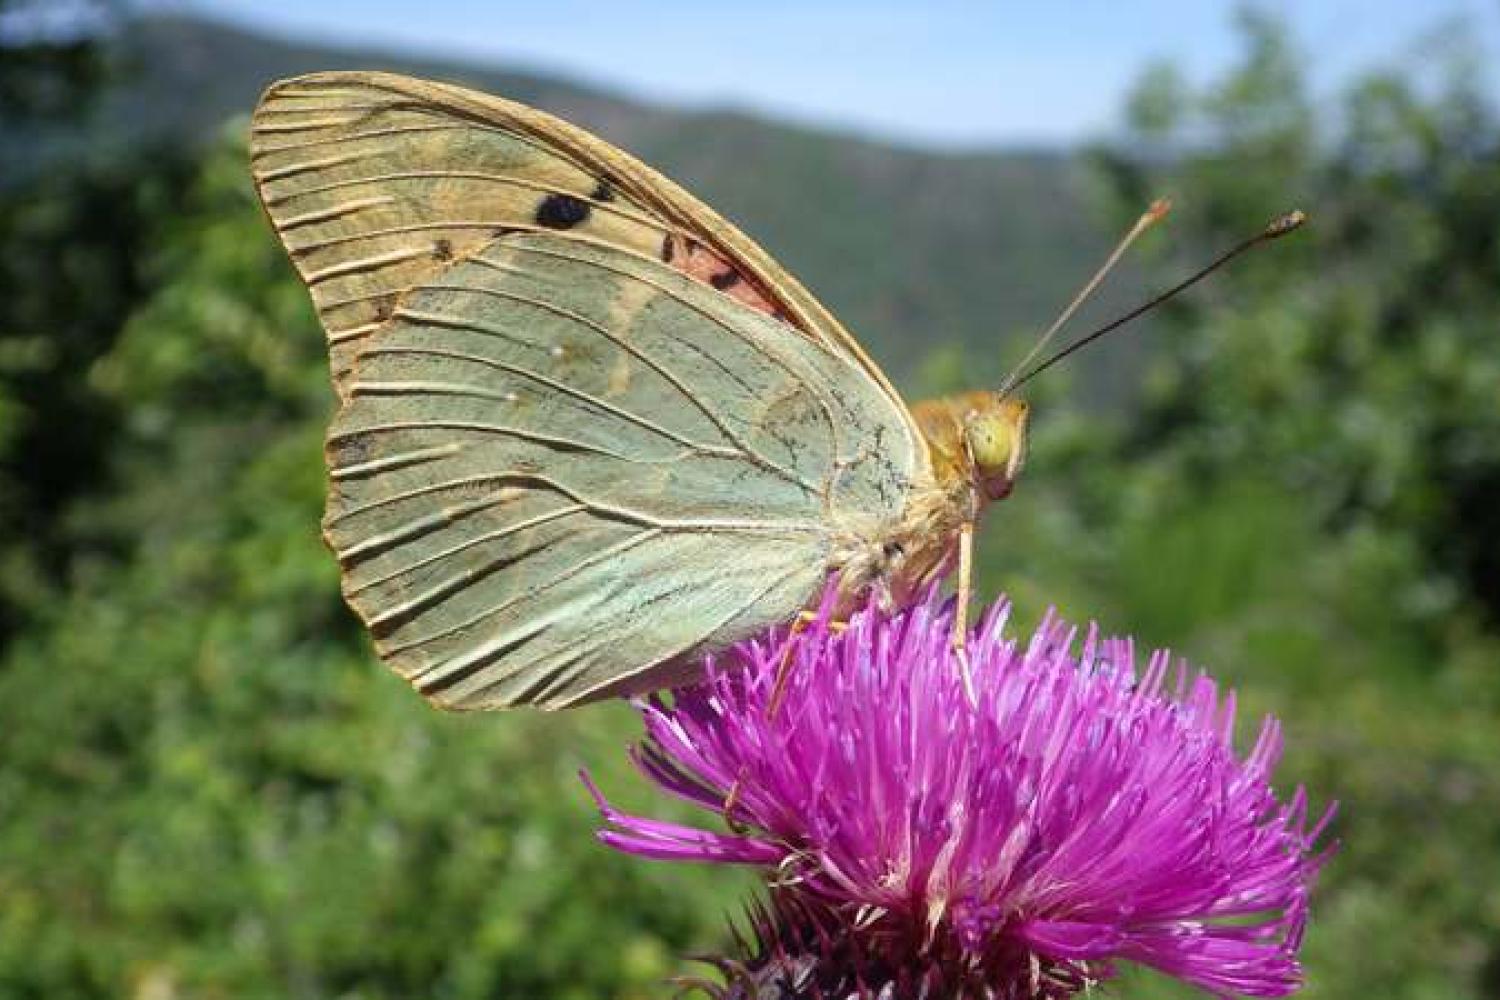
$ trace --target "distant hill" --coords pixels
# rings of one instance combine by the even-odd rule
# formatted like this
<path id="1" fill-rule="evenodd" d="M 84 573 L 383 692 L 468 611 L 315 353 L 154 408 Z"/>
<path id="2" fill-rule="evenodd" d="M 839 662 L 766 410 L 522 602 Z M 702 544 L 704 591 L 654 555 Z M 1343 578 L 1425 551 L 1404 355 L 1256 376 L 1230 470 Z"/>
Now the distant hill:
<path id="1" fill-rule="evenodd" d="M 107 96 L 84 135 L 29 137 L 34 163 L 58 155 L 107 155 L 121 143 L 202 140 L 232 116 L 248 114 L 263 86 L 277 78 L 321 69 L 381 69 L 456 81 L 543 108 L 608 137 L 688 186 L 760 240 L 825 300 L 899 379 L 915 388 L 923 359 L 939 344 L 960 344 L 972 378 L 993 378 L 1004 364 L 1006 339 L 1030 334 L 1048 321 L 1107 249 L 1110 238 L 1088 207 L 1086 171 L 1078 158 L 1058 152 L 936 153 L 769 121 L 739 112 L 672 109 L 629 100 L 556 78 L 481 66 L 285 40 L 190 16 L 154 16 L 134 21 L 117 41 L 120 81 Z M 1127 397 L 1144 340 L 1126 337 L 1085 358 L 1077 384 L 1085 399 L 1107 403 Z M 1102 301 L 1100 313 L 1136 297 L 1140 274 L 1126 271 Z"/>

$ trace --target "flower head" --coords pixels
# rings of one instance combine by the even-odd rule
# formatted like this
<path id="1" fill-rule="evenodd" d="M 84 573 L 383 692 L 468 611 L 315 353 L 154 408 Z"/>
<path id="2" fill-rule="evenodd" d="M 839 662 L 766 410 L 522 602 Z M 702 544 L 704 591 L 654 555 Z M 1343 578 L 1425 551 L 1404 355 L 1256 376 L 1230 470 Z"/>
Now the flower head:
<path id="1" fill-rule="evenodd" d="M 1111 975 L 1116 959 L 1144 963 L 1216 993 L 1279 997 L 1296 989 L 1309 886 L 1322 860 L 1313 847 L 1328 817 L 1309 825 L 1302 788 L 1280 803 L 1269 782 L 1281 745 L 1279 725 L 1268 718 L 1247 756 L 1233 750 L 1234 697 L 1158 651 L 1138 671 L 1131 641 L 1083 635 L 1049 614 L 1024 650 L 1003 634 L 1009 608 L 998 604 L 969 638 L 967 653 L 976 696 L 968 696 L 950 638 L 952 609 L 933 598 L 894 616 L 868 608 L 837 635 L 824 615 L 803 633 L 742 645 L 734 669 L 711 668 L 701 684 L 641 703 L 648 738 L 635 752 L 640 769 L 666 791 L 724 817 L 727 833 L 621 814 L 599 798 L 610 826 L 600 837 L 620 850 L 651 858 L 756 864 L 770 870 L 774 898 L 796 897 L 795 912 L 844 921 L 892 976 L 923 977 L 940 964 L 951 995 L 1059 996 Z M 789 654 L 785 698 L 770 711 L 775 680 Z"/>

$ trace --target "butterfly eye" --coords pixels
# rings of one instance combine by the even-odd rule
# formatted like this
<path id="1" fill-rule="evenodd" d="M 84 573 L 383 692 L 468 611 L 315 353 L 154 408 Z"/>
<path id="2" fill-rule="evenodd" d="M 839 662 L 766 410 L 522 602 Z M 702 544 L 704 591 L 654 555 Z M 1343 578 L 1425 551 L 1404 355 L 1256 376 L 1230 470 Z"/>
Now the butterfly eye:
<path id="1" fill-rule="evenodd" d="M 1024 463 L 1029 410 L 1024 402 L 1010 398 L 999 398 L 972 415 L 964 423 L 964 440 L 973 468 L 974 477 L 990 499 L 998 499 L 1008 494 Z"/>
<path id="2" fill-rule="evenodd" d="M 1005 472 L 1009 465 L 1012 453 L 1012 438 L 1011 429 L 997 413 L 979 413 L 965 424 L 965 440 L 976 471 L 982 478 Z"/>

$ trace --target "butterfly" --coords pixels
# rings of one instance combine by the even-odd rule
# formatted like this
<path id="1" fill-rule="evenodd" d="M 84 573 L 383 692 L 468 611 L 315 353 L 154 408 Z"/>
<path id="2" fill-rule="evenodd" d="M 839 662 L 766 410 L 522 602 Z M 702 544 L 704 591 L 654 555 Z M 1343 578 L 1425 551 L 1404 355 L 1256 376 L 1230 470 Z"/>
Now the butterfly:
<path id="1" fill-rule="evenodd" d="M 263 206 L 309 292 L 325 330 L 338 409 L 326 436 L 329 489 L 322 531 L 341 566 L 343 595 L 371 633 L 380 658 L 444 709 L 559 708 L 691 681 L 703 655 L 796 618 L 818 603 L 831 577 L 846 608 L 872 594 L 896 606 L 956 567 L 961 609 L 967 606 L 975 525 L 987 505 L 1010 494 L 1026 455 L 1028 407 L 1011 392 L 979 391 L 908 406 L 862 347 L 802 285 L 740 231 L 672 181 L 593 135 L 537 110 L 455 86 L 382 73 L 333 72 L 288 79 L 269 87 L 251 119 L 251 170 Z"/>

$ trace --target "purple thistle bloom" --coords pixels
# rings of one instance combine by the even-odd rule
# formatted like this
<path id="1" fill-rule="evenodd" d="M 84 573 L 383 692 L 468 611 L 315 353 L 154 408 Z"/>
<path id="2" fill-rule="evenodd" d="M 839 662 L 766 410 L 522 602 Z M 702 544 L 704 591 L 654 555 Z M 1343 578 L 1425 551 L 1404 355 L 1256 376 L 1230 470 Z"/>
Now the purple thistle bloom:
<path id="1" fill-rule="evenodd" d="M 949 996 L 1064 996 L 1113 974 L 1116 959 L 1144 963 L 1216 994 L 1280 997 L 1296 990 L 1310 885 L 1324 857 L 1313 848 L 1332 811 L 1310 824 L 1302 788 L 1280 804 L 1269 783 L 1281 746 L 1280 725 L 1268 717 L 1247 757 L 1233 752 L 1234 696 L 1158 651 L 1139 672 L 1130 640 L 1101 639 L 1091 626 L 1075 656 L 1076 630 L 1049 615 L 1024 651 L 1002 634 L 1009 607 L 998 603 L 971 636 L 968 651 L 978 702 L 971 705 L 949 642 L 952 609 L 933 598 L 895 616 L 867 609 L 836 635 L 823 616 L 801 635 L 745 644 L 735 652 L 744 669 L 711 669 L 703 683 L 640 703 L 648 738 L 634 753 L 641 770 L 664 790 L 726 818 L 730 833 L 623 815 L 598 798 L 610 826 L 599 836 L 616 849 L 655 859 L 755 864 L 772 870 L 773 905 L 768 911 L 816 912 L 826 955 L 828 914 L 864 943 L 855 950 L 914 981 L 950 983 Z M 788 641 L 792 658 L 785 698 L 774 714 L 767 708 Z"/>

